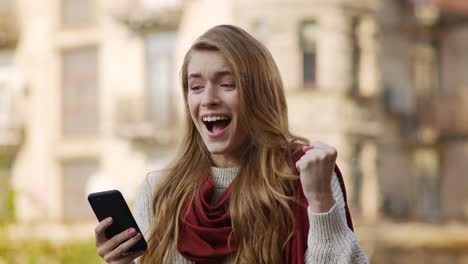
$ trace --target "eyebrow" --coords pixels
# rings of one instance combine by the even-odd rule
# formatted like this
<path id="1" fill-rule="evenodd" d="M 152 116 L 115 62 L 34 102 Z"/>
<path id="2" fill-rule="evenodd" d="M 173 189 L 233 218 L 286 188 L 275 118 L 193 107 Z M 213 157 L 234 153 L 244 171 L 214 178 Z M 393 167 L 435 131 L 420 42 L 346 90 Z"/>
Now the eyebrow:
<path id="1" fill-rule="evenodd" d="M 233 74 L 228 70 L 221 70 L 216 72 L 215 73 L 215 78 L 219 78 L 225 76 L 229 76 Z M 188 78 L 188 79 L 195 78 L 202 78 L 202 75 L 199 73 L 191 73 Z"/>

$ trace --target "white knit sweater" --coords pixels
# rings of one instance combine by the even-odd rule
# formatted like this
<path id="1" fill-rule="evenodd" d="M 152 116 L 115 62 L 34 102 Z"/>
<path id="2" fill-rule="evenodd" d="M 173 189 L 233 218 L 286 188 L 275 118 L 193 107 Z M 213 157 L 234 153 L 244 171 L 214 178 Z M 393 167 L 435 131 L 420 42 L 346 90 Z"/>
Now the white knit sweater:
<path id="1" fill-rule="evenodd" d="M 367 260 L 361 248 L 357 242 L 355 234 L 348 228 L 346 220 L 344 199 L 340 185 L 337 176 L 333 175 L 332 186 L 334 197 L 336 202 L 329 212 L 323 213 L 314 213 L 309 208 L 308 212 L 310 225 L 308 240 L 308 248 L 304 256 L 306 263 L 314 264 L 318 263 L 331 264 L 367 263 Z M 147 176 L 145 180 L 141 183 L 136 197 L 136 201 L 134 211 L 135 218 L 146 240 L 148 240 L 153 215 L 151 206 L 153 198 L 153 192 L 161 174 L 154 173 Z M 214 184 L 216 188 L 212 203 L 216 203 L 224 191 L 236 176 L 239 170 L 236 168 L 218 168 L 212 167 L 211 170 Z M 184 258 L 181 254 L 177 252 L 173 264 L 192 264 L 194 263 Z M 234 256 L 232 255 L 225 259 L 224 264 L 229 264 L 233 263 Z"/>

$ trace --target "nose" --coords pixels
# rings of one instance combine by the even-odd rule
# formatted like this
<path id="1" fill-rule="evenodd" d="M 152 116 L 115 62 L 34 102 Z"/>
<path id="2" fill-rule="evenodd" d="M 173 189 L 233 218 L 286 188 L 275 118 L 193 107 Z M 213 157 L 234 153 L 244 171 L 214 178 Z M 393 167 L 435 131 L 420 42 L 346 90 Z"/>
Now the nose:
<path id="1" fill-rule="evenodd" d="M 205 89 L 203 95 L 202 102 L 202 106 L 208 107 L 218 105 L 220 104 L 220 100 L 219 96 L 218 91 L 215 86 L 210 83 L 208 83 L 205 85 Z"/>

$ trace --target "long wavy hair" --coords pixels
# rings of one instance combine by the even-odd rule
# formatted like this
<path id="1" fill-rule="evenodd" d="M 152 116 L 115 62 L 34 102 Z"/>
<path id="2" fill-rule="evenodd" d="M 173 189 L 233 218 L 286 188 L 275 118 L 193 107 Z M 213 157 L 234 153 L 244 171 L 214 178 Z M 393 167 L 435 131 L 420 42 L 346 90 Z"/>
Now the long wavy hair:
<path id="1" fill-rule="evenodd" d="M 156 188 L 152 205 L 154 215 L 150 234 L 148 251 L 139 261 L 144 264 L 167 263 L 173 260 L 176 249 L 179 227 L 179 219 L 182 207 L 187 199 L 193 199 L 200 183 L 209 174 L 210 168 L 214 164 L 208 151 L 190 116 L 187 102 L 188 80 L 187 68 L 193 53 L 200 50 L 219 51 L 224 57 L 233 75 L 239 96 L 240 106 L 239 120 L 241 126 L 247 133 L 247 142 L 242 146 L 239 175 L 235 178 L 229 207 L 234 236 L 239 244 L 234 263 L 281 263 L 284 249 L 294 230 L 295 220 L 290 207 L 290 202 L 293 196 L 295 182 L 298 178 L 293 175 L 290 159 L 289 144 L 293 142 L 308 143 L 305 139 L 290 134 L 288 125 L 287 106 L 282 82 L 278 68 L 269 51 L 258 41 L 244 30 L 232 25 L 221 25 L 212 28 L 198 38 L 186 54 L 181 71 L 182 86 L 185 100 L 186 120 L 187 129 L 177 158 L 166 171 L 164 178 Z"/>

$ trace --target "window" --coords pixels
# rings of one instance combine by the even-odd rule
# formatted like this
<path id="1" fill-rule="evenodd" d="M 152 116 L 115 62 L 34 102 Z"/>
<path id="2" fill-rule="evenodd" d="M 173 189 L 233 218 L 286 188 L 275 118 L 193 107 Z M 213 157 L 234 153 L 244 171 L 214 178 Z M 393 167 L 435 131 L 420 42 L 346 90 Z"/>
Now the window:
<path id="1" fill-rule="evenodd" d="M 300 40 L 302 52 L 303 68 L 303 87 L 306 89 L 312 89 L 316 87 L 317 56 L 316 47 L 316 42 L 317 38 L 318 30 L 317 24 L 313 21 L 306 21 L 301 24 L 300 33 Z"/>
<path id="2" fill-rule="evenodd" d="M 11 0 L 0 0 L 0 12 L 7 12 L 11 10 L 12 8 L 12 4 Z"/>
<path id="3" fill-rule="evenodd" d="M 9 145 L 17 143 L 17 135 L 15 129 L 19 126 L 20 120 L 18 113 L 15 112 L 14 102 L 20 87 L 15 83 L 18 83 L 18 76 L 15 76 L 13 68 L 13 61 L 14 51 L 8 50 L 0 50 L 0 147 L 3 145 Z"/>
<path id="4" fill-rule="evenodd" d="M 253 32 L 256 38 L 265 45 L 267 44 L 267 41 L 269 32 L 268 25 L 264 22 L 266 21 L 259 20 L 255 20 L 252 26 L 253 28 Z"/>
<path id="5" fill-rule="evenodd" d="M 468 54 L 466 46 L 468 42 L 468 34 L 466 34 L 466 29 L 461 27 L 454 26 L 449 29 L 445 30 L 438 43 L 438 55 L 440 58 L 439 70 L 441 74 L 441 94 L 445 96 L 458 96 L 461 94 L 466 93 L 468 81 L 468 74 L 466 74 L 466 68 L 468 64 Z"/>
<path id="6" fill-rule="evenodd" d="M 74 26 L 92 24 L 95 20 L 95 9 L 94 11 L 95 0 L 62 0 L 61 13 L 61 19 L 62 25 L 67 26 Z"/>
<path id="7" fill-rule="evenodd" d="M 17 16 L 13 1 L 11 0 L 0 0 L 0 49 L 8 49 L 15 48 L 17 44 L 19 36 Z"/>
<path id="8" fill-rule="evenodd" d="M 93 213 L 87 201 L 86 186 L 89 179 L 92 175 L 98 171 L 99 167 L 98 161 L 94 159 L 85 159 L 81 160 L 66 161 L 62 163 L 63 187 L 63 191 L 62 195 L 63 199 L 63 216 L 64 220 L 85 220 L 94 218 Z"/>
<path id="9" fill-rule="evenodd" d="M 153 123 L 156 127 L 167 128 L 170 124 L 174 124 L 177 115 L 174 115 L 173 92 L 175 88 L 173 82 L 173 67 L 174 45 L 176 34 L 175 32 L 157 32 L 147 36 L 146 41 L 146 53 L 147 63 L 146 75 L 147 82 L 146 86 L 145 107 L 145 115 L 147 120 Z"/>
<path id="10" fill-rule="evenodd" d="M 352 88 L 355 93 L 359 93 L 360 85 L 359 80 L 361 64 L 361 56 L 360 33 L 360 22 L 359 18 L 354 18 L 352 21 L 352 58 L 353 80 L 353 84 Z"/>
<path id="11" fill-rule="evenodd" d="M 64 52 L 62 58 L 62 134 L 65 136 L 85 136 L 94 135 L 98 133 L 99 113 L 98 70 L 98 53 L 96 47 L 84 48 Z"/>
<path id="12" fill-rule="evenodd" d="M 428 221 L 430 222 L 439 220 L 440 214 L 440 163 L 439 152 L 430 148 L 419 148 L 414 153 L 413 160 L 416 171 L 416 212 L 418 220 Z"/>
<path id="13" fill-rule="evenodd" d="M 362 153 L 362 147 L 360 143 L 356 143 L 353 147 L 353 154 L 350 161 L 351 172 L 352 182 L 352 188 L 353 188 L 351 200 L 353 205 L 354 205 L 356 210 L 361 214 L 361 195 L 363 182 L 363 173 L 361 163 L 362 163 L 361 159 Z"/>
<path id="14" fill-rule="evenodd" d="M 12 8 L 12 0 L 0 0 L 0 12 L 7 12 L 11 10 Z"/>
<path id="15" fill-rule="evenodd" d="M 422 99 L 429 98 L 438 94 L 440 85 L 439 84 L 439 77 L 440 73 L 439 68 L 439 47 L 438 42 L 434 40 L 427 39 L 425 40 L 420 40 L 415 43 L 414 52 L 414 83 L 417 95 Z"/>

